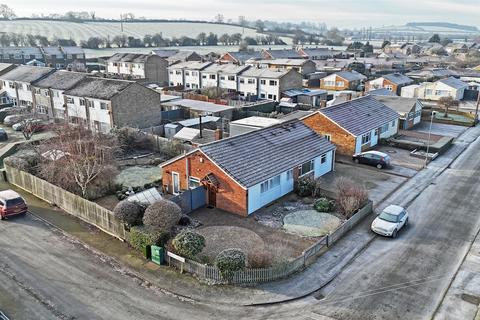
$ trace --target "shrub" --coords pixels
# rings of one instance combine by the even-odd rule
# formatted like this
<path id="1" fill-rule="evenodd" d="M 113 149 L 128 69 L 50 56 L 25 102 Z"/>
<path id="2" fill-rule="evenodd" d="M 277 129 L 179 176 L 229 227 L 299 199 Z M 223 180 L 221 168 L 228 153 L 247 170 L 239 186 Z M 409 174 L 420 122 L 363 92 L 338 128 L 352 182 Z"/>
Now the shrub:
<path id="1" fill-rule="evenodd" d="M 264 249 L 252 248 L 248 253 L 248 264 L 250 268 L 266 268 L 270 266 L 272 262 L 272 257 L 270 253 Z"/>
<path id="2" fill-rule="evenodd" d="M 178 254 L 191 259 L 195 256 L 202 251 L 205 246 L 205 238 L 201 235 L 197 233 L 190 231 L 186 231 L 179 234 L 173 239 L 172 244 Z"/>
<path id="3" fill-rule="evenodd" d="M 297 181 L 295 187 L 295 192 L 298 196 L 303 197 L 311 196 L 314 193 L 316 185 L 315 180 L 310 176 L 303 176 L 305 177 L 300 177 Z"/>
<path id="4" fill-rule="evenodd" d="M 224 280 L 230 282 L 233 278 L 235 272 L 239 271 L 244 269 L 246 264 L 246 258 L 244 253 L 239 249 L 234 249 L 226 249 L 220 252 L 217 256 L 215 260 L 215 264 L 219 270 Z"/>
<path id="5" fill-rule="evenodd" d="M 155 228 L 143 226 L 133 226 L 130 231 L 130 243 L 132 247 L 140 251 L 144 251 L 145 246 L 151 245 L 164 246 L 169 239 L 169 234 L 164 232 L 161 230 Z"/>
<path id="6" fill-rule="evenodd" d="M 176 225 L 181 217 L 182 212 L 180 207 L 176 204 L 171 201 L 163 199 L 155 202 L 146 208 L 143 218 L 143 223 L 148 226 L 156 227 L 166 232 L 170 232 L 171 228 Z"/>
<path id="7" fill-rule="evenodd" d="M 315 210 L 316 210 L 320 212 L 331 212 L 333 208 L 335 202 L 326 198 L 320 198 L 315 202 L 314 206 Z"/>
<path id="8" fill-rule="evenodd" d="M 340 213 L 349 218 L 359 209 L 365 205 L 368 200 L 368 191 L 362 186 L 353 183 L 345 178 L 341 178 L 336 182 L 337 192 L 336 206 Z"/>
<path id="9" fill-rule="evenodd" d="M 136 202 L 124 200 L 117 204 L 113 210 L 114 216 L 125 224 L 129 226 L 140 224 L 142 221 L 143 214 L 145 210 L 143 206 L 142 206 Z"/>
<path id="10" fill-rule="evenodd" d="M 40 161 L 39 156 L 36 152 L 30 151 L 24 151 L 8 157 L 4 159 L 4 163 L 19 170 L 24 171 L 31 173 L 35 173 L 37 167 Z"/>

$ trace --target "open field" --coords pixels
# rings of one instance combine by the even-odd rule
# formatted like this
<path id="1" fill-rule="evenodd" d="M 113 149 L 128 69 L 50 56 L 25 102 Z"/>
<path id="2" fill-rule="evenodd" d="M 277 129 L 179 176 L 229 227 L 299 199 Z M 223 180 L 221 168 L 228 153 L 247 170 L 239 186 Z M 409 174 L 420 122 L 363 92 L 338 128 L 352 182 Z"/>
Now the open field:
<path id="1" fill-rule="evenodd" d="M 259 35 L 255 29 L 243 28 L 238 26 L 208 23 L 170 22 L 133 22 L 123 23 L 123 33 L 119 22 L 89 22 L 81 23 L 62 21 L 22 20 L 14 20 L 12 21 L 0 21 L 0 30 L 7 33 L 11 32 L 15 33 L 24 34 L 41 35 L 51 39 L 55 37 L 60 38 L 73 39 L 78 43 L 93 36 L 106 37 L 112 38 L 118 35 L 132 36 L 138 38 L 143 38 L 144 35 L 149 34 L 162 33 L 164 38 L 180 37 L 182 36 L 195 37 L 201 32 L 209 33 L 212 32 L 219 35 L 226 33 L 228 34 L 241 33 L 244 37 L 248 36 L 253 37 Z"/>

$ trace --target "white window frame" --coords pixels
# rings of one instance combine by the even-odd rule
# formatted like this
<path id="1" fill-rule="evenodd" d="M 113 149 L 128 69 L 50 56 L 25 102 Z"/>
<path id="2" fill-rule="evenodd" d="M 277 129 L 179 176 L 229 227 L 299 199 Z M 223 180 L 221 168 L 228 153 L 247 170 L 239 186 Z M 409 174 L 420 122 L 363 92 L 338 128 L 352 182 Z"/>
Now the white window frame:
<path id="1" fill-rule="evenodd" d="M 201 186 L 200 179 L 195 177 L 190 176 L 189 179 L 189 187 L 190 189 L 194 189 L 200 186 Z M 197 184 L 198 185 L 194 186 L 192 184 L 193 181 L 193 184 Z"/>
<path id="2" fill-rule="evenodd" d="M 371 141 L 371 132 L 370 132 L 363 134 L 361 137 L 361 143 L 362 145 L 369 144 Z"/>
<path id="3" fill-rule="evenodd" d="M 304 163 L 298 167 L 300 173 L 299 177 L 301 177 L 311 173 L 314 172 L 315 168 L 315 163 L 313 159 Z M 303 172 L 303 165 L 307 164 L 309 161 L 310 165 L 310 170 L 306 172 Z"/>

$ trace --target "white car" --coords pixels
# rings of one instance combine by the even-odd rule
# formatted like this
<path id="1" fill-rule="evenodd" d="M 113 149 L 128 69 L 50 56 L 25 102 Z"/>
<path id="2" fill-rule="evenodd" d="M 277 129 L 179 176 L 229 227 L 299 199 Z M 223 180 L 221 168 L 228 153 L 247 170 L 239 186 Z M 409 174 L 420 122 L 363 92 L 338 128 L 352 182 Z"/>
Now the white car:
<path id="1" fill-rule="evenodd" d="M 383 210 L 375 219 L 372 223 L 371 230 L 376 233 L 384 236 L 388 236 L 394 238 L 396 237 L 400 229 L 408 224 L 408 212 L 402 207 L 395 205 L 390 205 Z"/>

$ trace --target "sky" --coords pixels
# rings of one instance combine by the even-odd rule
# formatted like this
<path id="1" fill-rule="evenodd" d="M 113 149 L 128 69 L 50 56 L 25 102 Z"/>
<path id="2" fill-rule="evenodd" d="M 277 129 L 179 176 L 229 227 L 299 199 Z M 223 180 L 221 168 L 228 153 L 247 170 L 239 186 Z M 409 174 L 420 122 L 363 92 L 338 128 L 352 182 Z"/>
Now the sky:
<path id="1" fill-rule="evenodd" d="M 3 2 L 15 10 L 18 16 L 30 16 L 34 13 L 63 13 L 67 11 L 95 11 L 97 16 L 108 18 L 118 18 L 121 13 L 131 12 L 137 17 L 142 17 L 164 19 L 172 19 L 213 20 L 216 15 L 220 13 L 227 19 L 238 20 L 238 16 L 243 15 L 248 20 L 260 19 L 265 20 L 298 22 L 300 21 L 323 22 L 330 26 L 345 28 L 392 25 L 402 25 L 408 22 L 438 21 L 472 25 L 480 27 L 480 0 L 178 0 L 174 1 L 160 0 L 65 0 L 61 1 L 53 0 L 16 0 Z"/>

